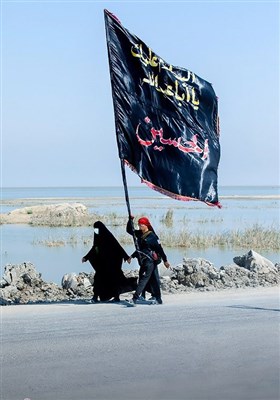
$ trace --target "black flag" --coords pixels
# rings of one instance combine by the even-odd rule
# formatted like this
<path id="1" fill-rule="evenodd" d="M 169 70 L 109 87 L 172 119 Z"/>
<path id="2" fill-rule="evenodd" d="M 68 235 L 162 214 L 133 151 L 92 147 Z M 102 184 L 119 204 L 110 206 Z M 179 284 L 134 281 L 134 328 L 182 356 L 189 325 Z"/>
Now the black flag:
<path id="1" fill-rule="evenodd" d="M 218 102 L 212 85 L 189 70 L 171 65 L 156 54 L 145 43 L 125 29 L 114 15 L 105 10 L 105 21 L 116 128 L 119 157 L 139 175 L 142 181 L 152 188 L 164 194 L 179 200 L 199 200 L 211 205 L 220 207 L 217 190 L 217 172 L 220 154 L 218 119 Z"/>

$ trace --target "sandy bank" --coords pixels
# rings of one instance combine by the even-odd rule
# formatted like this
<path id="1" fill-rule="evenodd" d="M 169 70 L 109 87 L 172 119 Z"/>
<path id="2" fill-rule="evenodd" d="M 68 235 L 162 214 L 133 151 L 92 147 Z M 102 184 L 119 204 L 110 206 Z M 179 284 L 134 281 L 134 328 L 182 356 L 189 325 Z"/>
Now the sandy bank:
<path id="1" fill-rule="evenodd" d="M 86 206 L 80 203 L 60 203 L 62 204 L 37 205 L 24 207 L 17 209 L 5 214 L 0 214 L 0 220 L 2 224 L 22 224 L 45 225 L 50 225 L 54 224 L 56 225 L 69 226 L 86 223 L 89 218 L 90 217 Z"/>
<path id="2" fill-rule="evenodd" d="M 94 214 L 89 214 L 87 210 L 91 208 L 98 210 L 98 207 L 109 203 L 115 206 L 124 204 L 124 197 L 111 197 L 109 200 L 108 197 L 88 198 L 80 198 L 76 197 L 70 198 L 62 197 L 60 198 L 42 198 L 22 199 L 2 200 L 2 206 L 18 207 L 11 212 L 0 214 L 0 222 L 6 224 L 34 224 L 36 225 L 49 223 L 53 221 L 56 223 L 61 221 L 63 224 L 80 221 L 81 224 L 91 223 L 92 219 L 96 217 Z M 280 195 L 231 195 L 229 196 L 220 196 L 220 200 L 280 200 Z M 184 204 L 173 203 L 172 208 L 177 209 L 184 208 Z M 161 200 L 161 198 L 155 196 L 146 198 L 150 200 Z M 148 207 L 152 208 L 158 208 L 158 204 Z M 131 200 L 138 198 L 131 196 Z M 144 197 L 140 199 L 145 200 Z"/>

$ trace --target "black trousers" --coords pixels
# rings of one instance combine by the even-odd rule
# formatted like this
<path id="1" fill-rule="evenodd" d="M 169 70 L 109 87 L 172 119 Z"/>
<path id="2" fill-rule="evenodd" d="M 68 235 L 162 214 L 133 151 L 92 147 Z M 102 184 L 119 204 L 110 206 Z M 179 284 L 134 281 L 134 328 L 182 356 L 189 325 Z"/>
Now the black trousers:
<path id="1" fill-rule="evenodd" d="M 137 287 L 135 292 L 133 296 L 135 300 L 139 297 L 145 289 L 145 288 L 148 283 L 151 288 L 152 288 L 153 294 L 156 298 L 161 298 L 161 294 L 159 277 L 158 272 L 157 266 L 152 260 L 147 257 L 146 257 L 141 261 L 141 266 L 139 272 L 139 279 Z"/>

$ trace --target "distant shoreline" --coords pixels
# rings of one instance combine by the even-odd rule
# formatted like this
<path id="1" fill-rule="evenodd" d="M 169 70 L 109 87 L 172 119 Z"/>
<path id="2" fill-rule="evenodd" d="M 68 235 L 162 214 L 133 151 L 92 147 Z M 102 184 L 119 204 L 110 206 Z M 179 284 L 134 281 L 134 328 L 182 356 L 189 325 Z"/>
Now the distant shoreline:
<path id="1" fill-rule="evenodd" d="M 55 188 L 53 189 L 62 188 L 68 189 L 79 188 L 83 189 L 110 188 L 121 188 L 124 186 L 120 185 L 96 185 L 98 186 L 90 185 L 81 185 L 83 186 L 76 185 L 70 186 L 57 185 L 53 186 L 6 186 L 1 189 L 50 189 Z M 248 184 L 248 185 L 244 184 L 238 185 L 234 184 L 232 185 L 218 185 L 218 188 L 280 188 L 280 184 L 258 185 L 252 185 Z M 149 190 L 143 183 L 138 184 L 140 185 L 130 185 L 131 188 L 146 188 Z"/>
<path id="2" fill-rule="evenodd" d="M 280 199 L 280 195 L 231 195 L 227 196 L 221 196 L 218 198 L 223 199 L 275 199 L 279 200 Z"/>
<path id="3" fill-rule="evenodd" d="M 29 203 L 31 200 L 32 202 L 37 201 L 43 202 L 58 201 L 78 201 L 76 200 L 83 201 L 90 201 L 94 200 L 99 201 L 108 201 L 108 197 L 96 197 L 91 197 L 32 197 L 28 198 L 6 199 L 1 201 L 1 205 L 14 205 L 19 204 L 23 206 L 23 202 Z M 262 199 L 273 200 L 280 200 L 280 195 L 227 195 L 218 197 L 221 199 L 248 200 L 258 200 Z M 151 200 L 156 199 L 162 199 L 158 196 L 151 197 L 139 196 L 130 196 L 131 199 L 143 199 L 143 200 L 147 199 Z M 116 200 L 123 199 L 125 196 L 110 196 L 110 200 Z M 184 202 L 181 203 L 184 204 Z"/>

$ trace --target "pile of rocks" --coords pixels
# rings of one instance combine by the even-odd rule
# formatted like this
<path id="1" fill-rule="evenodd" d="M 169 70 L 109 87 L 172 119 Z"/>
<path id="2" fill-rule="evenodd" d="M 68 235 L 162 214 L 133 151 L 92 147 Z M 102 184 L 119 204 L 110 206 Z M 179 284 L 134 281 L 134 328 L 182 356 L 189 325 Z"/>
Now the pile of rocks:
<path id="1" fill-rule="evenodd" d="M 218 269 L 210 262 L 204 259 L 185 258 L 182 263 L 171 269 L 166 270 L 164 266 L 160 266 L 160 276 L 161 286 L 163 293 L 174 293 L 196 291 L 212 291 L 233 288 L 240 288 L 264 286 L 275 286 L 280 284 L 280 264 L 274 264 L 254 251 L 250 250 L 247 254 L 233 258 L 234 264 L 223 266 Z M 63 275 L 61 286 L 51 282 L 45 282 L 32 263 L 23 263 L 18 265 L 7 264 L 4 269 L 4 274 L 0 282 L 0 305 L 67 301 L 80 299 L 85 300 L 91 299 L 93 295 L 93 290 L 94 272 L 89 274 L 82 272 L 78 274 L 72 273 Z M 123 271 L 127 277 L 138 277 L 138 270 L 133 271 Z"/>
<path id="2" fill-rule="evenodd" d="M 280 264 L 274 264 L 264 257 L 252 250 L 250 250 L 247 254 L 233 258 L 234 264 L 223 266 L 218 270 L 211 262 L 200 258 L 196 259 L 188 258 L 183 258 L 183 263 L 174 267 L 170 276 L 161 276 L 161 285 L 163 291 L 173 293 L 197 290 L 202 291 L 211 291 L 232 288 L 240 288 L 264 286 L 272 286 L 279 285 L 280 281 Z"/>
<path id="3" fill-rule="evenodd" d="M 67 299 L 66 291 L 54 283 L 47 283 L 41 278 L 41 274 L 36 271 L 35 266 L 31 263 L 24 263 L 17 265 L 7 264 L 4 269 L 4 274 L 0 282 L 0 305 L 13 304 L 23 304 L 36 302 L 61 301 Z"/>

